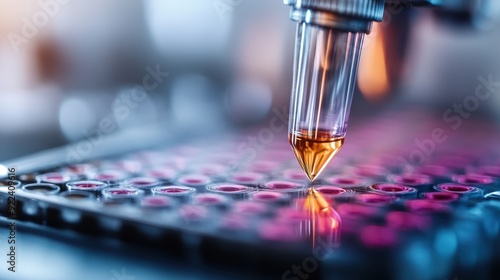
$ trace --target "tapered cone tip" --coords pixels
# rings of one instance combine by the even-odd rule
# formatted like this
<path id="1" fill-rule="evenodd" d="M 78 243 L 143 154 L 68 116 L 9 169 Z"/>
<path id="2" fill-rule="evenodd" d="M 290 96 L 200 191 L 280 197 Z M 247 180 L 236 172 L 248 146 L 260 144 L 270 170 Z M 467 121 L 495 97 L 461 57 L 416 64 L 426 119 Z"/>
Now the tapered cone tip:
<path id="1" fill-rule="evenodd" d="M 326 149 L 317 151 L 305 150 L 301 151 L 292 145 L 293 150 L 296 157 L 300 165 L 304 171 L 311 182 L 312 182 L 318 177 L 334 156 L 338 151 L 339 147 L 335 149 Z"/>
<path id="2" fill-rule="evenodd" d="M 302 163 L 302 160 L 304 159 L 298 158 L 298 160 L 302 168 L 311 182 L 313 182 L 324 168 L 327 164 L 327 162 L 322 166 L 309 165 L 305 163 Z M 319 168 L 319 172 L 318 170 Z"/>
<path id="3" fill-rule="evenodd" d="M 306 171 L 306 174 L 311 182 L 313 182 L 319 174 L 310 174 L 311 171 Z"/>
<path id="4" fill-rule="evenodd" d="M 306 166 L 307 167 L 303 167 L 304 170 L 307 176 L 311 182 L 313 182 L 319 174 L 313 174 L 311 169 Z"/>
<path id="5" fill-rule="evenodd" d="M 291 135 L 289 138 L 291 146 L 298 161 L 304 171 L 310 180 L 314 181 L 339 150 L 343 144 L 344 138 L 339 138 L 331 137 L 328 133 L 327 137 L 320 134 L 315 136 L 315 138 L 301 136 L 299 135 Z"/>

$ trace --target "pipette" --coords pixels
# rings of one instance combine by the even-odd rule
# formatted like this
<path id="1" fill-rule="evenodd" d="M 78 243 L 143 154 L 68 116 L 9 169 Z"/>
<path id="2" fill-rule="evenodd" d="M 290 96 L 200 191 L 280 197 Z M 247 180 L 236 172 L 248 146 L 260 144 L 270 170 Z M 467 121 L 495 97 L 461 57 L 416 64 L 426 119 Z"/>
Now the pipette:
<path id="1" fill-rule="evenodd" d="M 311 181 L 317 177 L 343 145 L 346 133 L 353 92 L 360 54 L 365 33 L 369 33 L 373 21 L 381 21 L 384 9 L 384 0 L 284 0 L 285 4 L 291 5 L 290 18 L 297 22 L 296 41 L 294 63 L 294 78 L 292 91 L 289 126 L 289 140 L 297 159 Z"/>

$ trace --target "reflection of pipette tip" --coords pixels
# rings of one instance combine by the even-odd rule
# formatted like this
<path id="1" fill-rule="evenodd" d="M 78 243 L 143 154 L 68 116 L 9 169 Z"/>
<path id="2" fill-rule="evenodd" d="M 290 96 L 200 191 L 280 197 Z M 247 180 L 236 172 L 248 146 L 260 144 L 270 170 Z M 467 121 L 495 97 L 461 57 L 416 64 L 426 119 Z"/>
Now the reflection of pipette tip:
<path id="1" fill-rule="evenodd" d="M 329 204 L 323 196 L 315 189 L 311 187 L 311 188 L 308 189 L 308 196 L 311 196 L 313 201 L 318 205 L 317 209 L 322 212 L 325 212 L 329 210 L 330 209 L 330 205 Z"/>
<path id="2" fill-rule="evenodd" d="M 340 239 L 339 233 L 341 222 L 340 216 L 337 213 L 330 205 L 326 199 L 315 189 L 312 187 L 307 190 L 307 195 L 304 201 L 303 209 L 310 215 L 311 223 L 311 230 L 313 245 L 315 245 L 316 236 L 328 236 L 328 243 L 335 247 L 339 245 Z"/>

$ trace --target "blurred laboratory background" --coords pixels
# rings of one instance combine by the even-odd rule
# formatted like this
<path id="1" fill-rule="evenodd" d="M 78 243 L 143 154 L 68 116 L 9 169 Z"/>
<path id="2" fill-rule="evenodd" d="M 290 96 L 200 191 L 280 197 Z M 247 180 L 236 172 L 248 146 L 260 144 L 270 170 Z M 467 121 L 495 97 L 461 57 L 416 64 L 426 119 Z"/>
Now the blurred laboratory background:
<path id="1" fill-rule="evenodd" d="M 279 0 L 191 0 L 185 1 L 163 0 L 126 1 L 118 0 L 52 0 L 30 1 L 2 0 L 0 7 L 0 160 L 6 160 L 90 137 L 99 133 L 100 122 L 109 117 L 114 122 L 106 133 L 114 133 L 123 129 L 157 123 L 167 129 L 173 124 L 190 129 L 224 126 L 245 126 L 261 122 L 273 114 L 273 108 L 281 111 L 288 105 L 292 78 L 295 23 L 288 19 L 289 8 Z M 493 75 L 493 81 L 500 81 L 500 19 L 498 5 L 493 4 L 478 14 L 482 19 L 457 17 L 428 9 L 388 9 L 383 23 L 374 24 L 372 32 L 365 40 L 351 116 L 369 121 L 370 115 L 387 107 L 405 103 L 426 108 L 450 108 L 474 93 L 479 83 L 478 78 Z M 480 114 L 492 119 L 500 119 L 500 98 L 496 95 L 480 106 Z"/>

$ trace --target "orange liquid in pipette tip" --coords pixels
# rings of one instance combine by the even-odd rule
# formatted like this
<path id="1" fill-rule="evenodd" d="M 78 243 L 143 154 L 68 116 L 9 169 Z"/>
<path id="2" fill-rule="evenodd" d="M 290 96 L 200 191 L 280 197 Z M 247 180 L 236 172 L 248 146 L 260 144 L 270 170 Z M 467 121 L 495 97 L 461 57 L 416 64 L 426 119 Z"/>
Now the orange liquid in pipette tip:
<path id="1" fill-rule="evenodd" d="M 330 133 L 326 131 L 310 131 L 305 130 L 297 133 L 291 133 L 289 136 L 289 140 L 297 159 L 302 168 L 310 180 L 313 181 L 322 171 L 336 154 L 342 146 L 344 142 L 344 137 L 332 137 Z"/>

